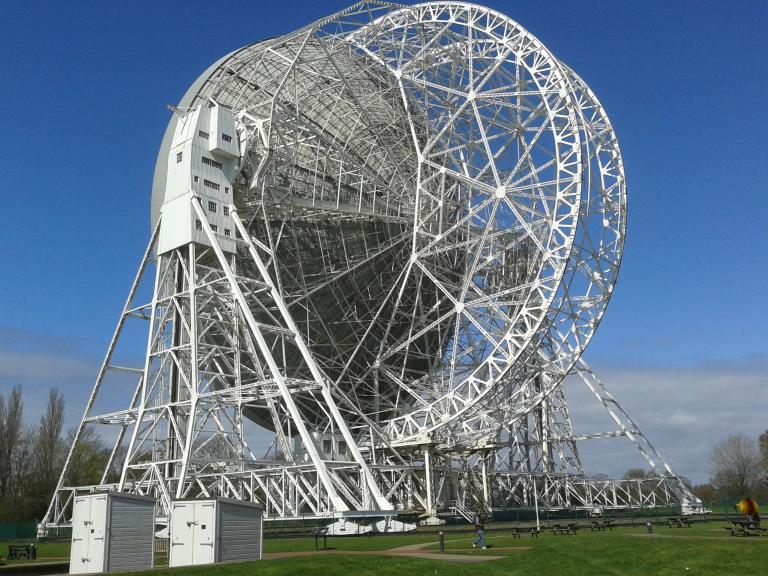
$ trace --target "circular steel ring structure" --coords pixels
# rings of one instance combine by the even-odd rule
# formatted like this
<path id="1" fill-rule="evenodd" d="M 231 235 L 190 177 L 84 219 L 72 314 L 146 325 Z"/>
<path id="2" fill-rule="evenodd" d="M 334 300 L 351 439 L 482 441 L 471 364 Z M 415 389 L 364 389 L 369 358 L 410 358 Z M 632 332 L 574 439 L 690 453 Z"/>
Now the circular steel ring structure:
<path id="1" fill-rule="evenodd" d="M 269 275 L 352 430 L 373 429 L 392 446 L 415 444 L 428 440 L 457 447 L 492 438 L 527 412 L 560 385 L 586 347 L 602 317 L 619 271 L 626 223 L 626 186 L 618 142 L 602 106 L 583 80 L 518 23 L 491 9 L 460 2 L 432 2 L 411 6 L 382 4 L 367 13 L 349 10 L 286 35 L 260 42 L 229 54 L 209 68 L 190 88 L 178 107 L 193 108 L 211 100 L 232 110 L 237 120 L 241 155 L 233 190 L 233 201 L 254 242 L 266 249 Z M 293 393 L 304 420 L 316 431 L 334 426 L 311 389 Z M 174 115 L 158 156 L 153 192 L 153 220 L 163 202 L 170 140 L 178 120 Z M 272 340 L 285 375 L 298 381 L 311 379 L 297 348 Z M 269 429 L 271 420 L 263 409 L 251 408 L 245 415 Z M 258 276 L 245 260 L 238 267 L 238 274 Z M 267 325 L 271 312 L 266 308 L 254 314 Z"/>

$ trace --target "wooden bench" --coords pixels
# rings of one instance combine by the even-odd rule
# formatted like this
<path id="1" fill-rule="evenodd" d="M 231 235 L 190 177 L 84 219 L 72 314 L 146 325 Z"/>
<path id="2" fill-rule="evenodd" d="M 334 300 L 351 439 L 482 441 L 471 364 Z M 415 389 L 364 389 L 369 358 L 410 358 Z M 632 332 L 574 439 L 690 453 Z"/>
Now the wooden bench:
<path id="1" fill-rule="evenodd" d="M 552 529 L 553 535 L 561 534 L 562 535 L 567 535 L 571 534 L 576 535 L 576 530 L 577 528 L 575 524 L 571 523 L 564 525 L 560 524 L 556 524 L 552 525 Z"/>
<path id="2" fill-rule="evenodd" d="M 26 545 L 8 545 L 8 551 L 7 560 L 16 560 L 22 557 L 28 560 L 33 560 L 37 558 L 36 547 L 32 544 L 28 544 Z"/>

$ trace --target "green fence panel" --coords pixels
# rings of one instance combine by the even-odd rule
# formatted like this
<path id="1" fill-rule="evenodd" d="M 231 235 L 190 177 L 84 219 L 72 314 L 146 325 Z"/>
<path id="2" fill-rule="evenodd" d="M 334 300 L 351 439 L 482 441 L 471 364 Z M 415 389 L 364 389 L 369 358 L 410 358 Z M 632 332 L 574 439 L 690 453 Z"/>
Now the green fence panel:
<path id="1" fill-rule="evenodd" d="M 0 541 L 14 540 L 19 539 L 32 539 L 36 537 L 37 533 L 37 527 L 35 522 L 19 522 L 15 523 L 0 523 Z"/>

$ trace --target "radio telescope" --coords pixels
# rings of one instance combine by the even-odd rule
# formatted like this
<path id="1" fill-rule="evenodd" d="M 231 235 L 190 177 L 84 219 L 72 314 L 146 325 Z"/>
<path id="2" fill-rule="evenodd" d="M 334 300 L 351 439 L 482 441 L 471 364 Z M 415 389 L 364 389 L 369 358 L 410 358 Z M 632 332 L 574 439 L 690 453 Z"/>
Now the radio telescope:
<path id="1" fill-rule="evenodd" d="M 268 518 L 325 517 L 347 514 L 390 515 L 404 510 L 433 515 L 540 505 L 552 508 L 700 505 L 581 358 L 602 317 L 616 281 L 625 238 L 626 186 L 619 144 L 603 107 L 583 80 L 518 23 L 494 10 L 459 2 L 432 2 L 411 6 L 366 1 L 291 33 L 250 45 L 221 58 L 194 82 L 174 111 L 158 155 L 152 194 L 153 233 L 77 433 L 91 426 L 111 426 L 114 447 L 99 486 L 67 485 L 76 440 L 43 525 L 67 524 L 74 493 L 105 488 L 157 496 L 162 517 L 175 499 L 218 496 L 263 502 Z M 595 480 L 584 473 L 578 448 L 581 441 L 624 436 L 639 449 L 657 475 L 645 480 Z M 614 422 L 615 430 L 578 435 L 573 432 L 563 385 L 568 375 L 580 378 Z M 131 368 L 116 359 L 129 322 L 142 324 L 146 349 L 143 363 Z M 266 454 L 255 454 L 254 438 L 273 438 Z M 142 285 L 151 297 L 141 304 Z"/>

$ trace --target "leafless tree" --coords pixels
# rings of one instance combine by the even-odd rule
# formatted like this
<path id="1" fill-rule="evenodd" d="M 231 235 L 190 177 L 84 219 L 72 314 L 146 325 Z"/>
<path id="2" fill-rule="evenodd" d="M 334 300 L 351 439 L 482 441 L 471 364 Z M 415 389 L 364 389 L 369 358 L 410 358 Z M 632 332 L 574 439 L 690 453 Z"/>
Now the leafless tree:
<path id="1" fill-rule="evenodd" d="M 654 476 L 652 471 L 646 471 L 644 468 L 635 467 L 627 470 L 624 474 L 623 478 L 629 480 L 643 479 Z"/>
<path id="2" fill-rule="evenodd" d="M 45 489 L 52 489 L 56 482 L 62 462 L 63 446 L 61 437 L 64 421 L 64 399 L 55 387 L 49 392 L 47 408 L 40 420 L 39 430 L 37 435 L 36 450 L 37 465 L 36 470 L 41 486 Z"/>
<path id="3" fill-rule="evenodd" d="M 757 487 L 760 476 L 760 457 L 756 441 L 743 435 L 738 434 L 731 436 L 713 448 L 710 457 L 710 461 L 712 473 L 712 485 L 726 497 L 739 497 L 750 496 Z"/>
<path id="4" fill-rule="evenodd" d="M 9 463 L 7 459 L 7 450 L 6 446 L 7 442 L 6 425 L 6 412 L 5 397 L 0 393 L 0 499 L 6 494 L 7 476 L 9 469 Z"/>
<path id="5" fill-rule="evenodd" d="M 14 488 L 15 468 L 14 461 L 23 433 L 22 419 L 23 415 L 23 405 L 21 387 L 17 385 L 13 388 L 7 400 L 0 394 L 0 499 L 12 493 Z"/>

